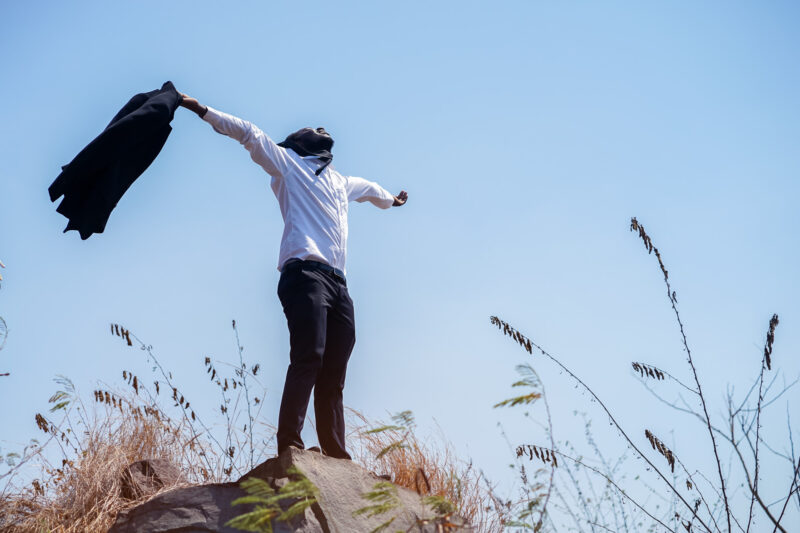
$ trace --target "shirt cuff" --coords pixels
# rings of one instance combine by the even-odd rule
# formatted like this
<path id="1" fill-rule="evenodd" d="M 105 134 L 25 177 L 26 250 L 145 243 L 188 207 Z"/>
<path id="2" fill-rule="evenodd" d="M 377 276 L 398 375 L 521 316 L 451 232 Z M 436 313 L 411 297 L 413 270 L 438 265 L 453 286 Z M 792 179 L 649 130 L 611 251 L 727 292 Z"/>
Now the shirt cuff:
<path id="1" fill-rule="evenodd" d="M 219 120 L 220 116 L 220 112 L 212 107 L 210 106 L 206 106 L 206 112 L 201 118 L 205 121 L 210 123 L 213 125 Z"/>
<path id="2" fill-rule="evenodd" d="M 215 131 L 219 133 L 224 134 L 224 132 L 219 127 L 224 120 L 223 113 L 217 110 L 210 106 L 206 106 L 207 111 L 201 119 L 205 121 L 211 125 Z"/>
<path id="3" fill-rule="evenodd" d="M 394 195 L 389 192 L 385 189 L 382 189 L 386 196 L 388 196 L 383 199 L 385 201 L 384 206 L 380 206 L 386 209 L 388 209 L 392 207 L 394 203 L 394 199 L 395 199 Z"/>

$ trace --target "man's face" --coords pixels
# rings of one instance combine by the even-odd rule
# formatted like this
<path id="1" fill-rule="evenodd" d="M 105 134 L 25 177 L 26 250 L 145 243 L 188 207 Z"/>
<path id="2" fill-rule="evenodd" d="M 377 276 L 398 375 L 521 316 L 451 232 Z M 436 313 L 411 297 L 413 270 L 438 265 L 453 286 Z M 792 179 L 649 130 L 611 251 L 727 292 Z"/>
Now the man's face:
<path id="1" fill-rule="evenodd" d="M 310 128 L 312 127 L 305 127 L 295 133 L 302 134 L 306 134 L 310 133 L 313 134 L 317 134 L 326 136 L 330 136 L 324 127 Z"/>
<path id="2" fill-rule="evenodd" d="M 308 127 L 302 129 L 301 132 L 305 135 L 307 135 L 313 139 L 312 144 L 323 147 L 329 150 L 333 147 L 333 140 L 330 134 L 326 131 L 324 127 L 320 127 L 314 128 Z"/>
<path id="3" fill-rule="evenodd" d="M 287 137 L 286 142 L 295 144 L 300 151 L 315 154 L 324 151 L 329 151 L 333 148 L 334 141 L 329 133 L 322 127 L 306 127 L 298 130 Z"/>

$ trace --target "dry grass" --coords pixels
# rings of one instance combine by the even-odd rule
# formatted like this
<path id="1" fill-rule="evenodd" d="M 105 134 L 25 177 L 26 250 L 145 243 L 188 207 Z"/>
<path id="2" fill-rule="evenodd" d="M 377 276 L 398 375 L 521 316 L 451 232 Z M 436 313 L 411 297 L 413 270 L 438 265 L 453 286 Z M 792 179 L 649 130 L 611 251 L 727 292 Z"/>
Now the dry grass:
<path id="1" fill-rule="evenodd" d="M 469 462 L 465 462 L 456 456 L 453 445 L 442 436 L 434 442 L 421 440 L 415 433 L 415 425 L 389 426 L 385 431 L 369 432 L 377 426 L 356 411 L 351 411 L 351 438 L 354 460 L 377 474 L 389 474 L 394 484 L 414 490 L 422 496 L 432 495 L 444 497 L 455 505 L 457 512 L 480 532 L 491 533 L 503 531 L 502 523 L 506 518 L 506 508 L 493 497 L 489 481 Z"/>
<path id="2" fill-rule="evenodd" d="M 121 496 L 122 470 L 130 464 L 141 459 L 161 458 L 181 467 L 186 477 L 185 481 L 161 489 L 168 490 L 178 486 L 214 481 L 212 472 L 197 467 L 200 453 L 204 453 L 204 447 L 194 439 L 185 424 L 172 421 L 156 405 L 142 405 L 143 401 L 132 393 L 128 398 L 114 397 L 115 402 L 92 409 L 88 418 L 83 404 L 79 403 L 66 412 L 64 424 L 54 425 L 41 415 L 36 415 L 40 428 L 48 433 L 61 447 L 64 458 L 60 465 L 51 465 L 40 452 L 33 458 L 41 467 L 40 477 L 27 486 L 20 488 L 11 483 L 0 497 L 0 530 L 9 533 L 38 533 L 43 532 L 66 533 L 104 532 L 112 525 L 118 512 L 147 500 L 160 491 L 144 494 L 138 500 L 126 500 Z M 75 434 L 82 434 L 82 438 L 75 440 Z"/>

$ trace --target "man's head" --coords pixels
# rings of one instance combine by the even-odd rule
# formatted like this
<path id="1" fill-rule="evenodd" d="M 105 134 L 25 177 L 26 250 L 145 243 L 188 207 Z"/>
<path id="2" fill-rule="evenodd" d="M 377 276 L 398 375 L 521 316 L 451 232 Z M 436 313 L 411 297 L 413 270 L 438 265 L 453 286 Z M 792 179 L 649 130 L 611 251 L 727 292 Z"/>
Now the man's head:
<path id="1" fill-rule="evenodd" d="M 315 172 L 318 176 L 331 161 L 333 156 L 331 152 L 334 142 L 332 138 L 323 127 L 313 128 L 307 127 L 299 130 L 289 135 L 285 140 L 277 144 L 281 147 L 291 149 L 301 156 L 315 156 L 322 160 L 324 164 Z"/>
<path id="2" fill-rule="evenodd" d="M 329 155 L 334 143 L 333 139 L 323 127 L 312 128 L 307 127 L 296 131 L 288 136 L 280 145 L 286 147 L 291 148 L 301 156 L 314 155 L 320 156 Z"/>

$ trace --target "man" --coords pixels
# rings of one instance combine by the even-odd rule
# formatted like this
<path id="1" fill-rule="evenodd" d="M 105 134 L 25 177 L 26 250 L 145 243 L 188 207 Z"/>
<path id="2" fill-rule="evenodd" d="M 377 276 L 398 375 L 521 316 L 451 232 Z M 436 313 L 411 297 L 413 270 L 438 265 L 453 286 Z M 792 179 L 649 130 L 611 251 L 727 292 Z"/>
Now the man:
<path id="1" fill-rule="evenodd" d="M 278 267 L 281 274 L 277 292 L 287 319 L 290 336 L 290 359 L 280 409 L 277 439 L 279 454 L 291 446 L 304 449 L 301 433 L 310 396 L 313 387 L 318 437 L 322 452 L 328 456 L 351 459 L 345 448 L 345 428 L 342 398 L 347 363 L 355 341 L 353 305 L 348 292 L 344 275 L 347 235 L 348 201 L 369 202 L 383 209 L 404 205 L 409 197 L 404 190 L 395 196 L 376 184 L 361 178 L 342 175 L 330 166 L 333 140 L 324 128 L 304 128 L 288 136 L 283 142 L 276 144 L 263 132 L 251 123 L 203 105 L 183 93 L 181 105 L 196 113 L 220 133 L 236 139 L 249 151 L 251 158 L 271 176 L 271 187 L 279 202 L 285 226 L 281 242 Z"/>

